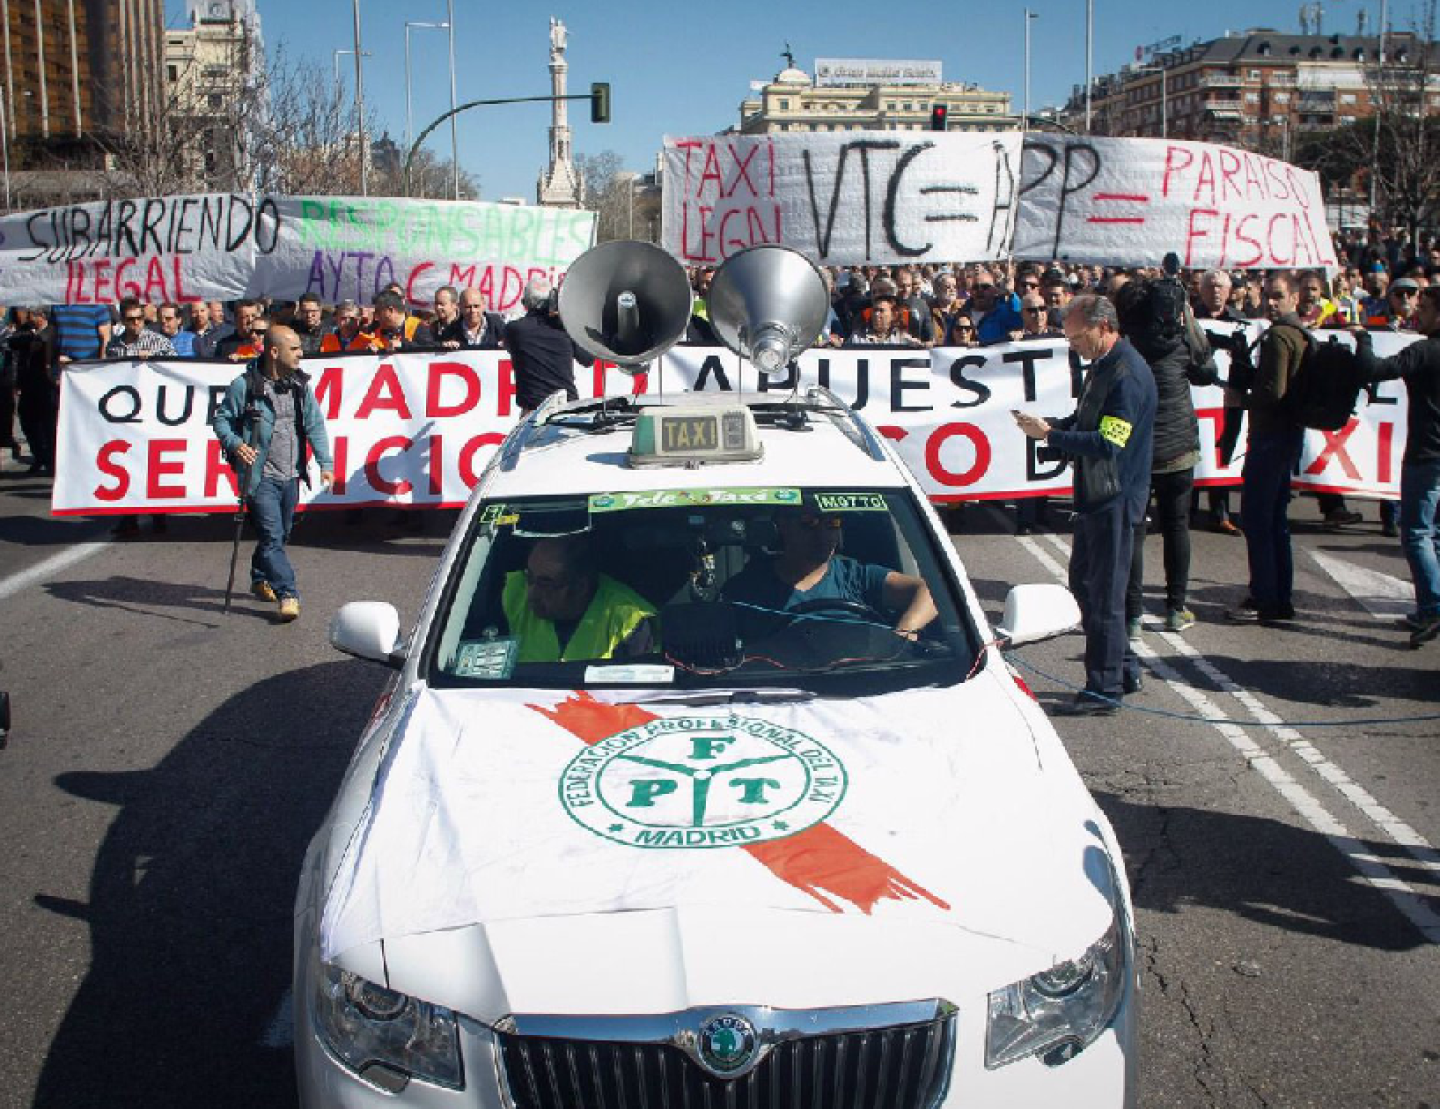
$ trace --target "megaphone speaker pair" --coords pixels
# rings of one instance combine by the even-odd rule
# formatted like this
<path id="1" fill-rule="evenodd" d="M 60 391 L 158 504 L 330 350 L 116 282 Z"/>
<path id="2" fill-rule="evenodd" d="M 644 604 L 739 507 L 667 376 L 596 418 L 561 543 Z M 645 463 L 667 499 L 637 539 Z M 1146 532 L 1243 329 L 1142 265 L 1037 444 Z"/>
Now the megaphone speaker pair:
<path id="1" fill-rule="evenodd" d="M 559 307 L 562 324 L 576 344 L 589 353 L 636 373 L 684 336 L 692 310 L 692 291 L 684 268 L 667 252 L 647 242 L 619 241 L 594 246 L 572 264 L 561 287 Z M 802 254 L 783 246 L 761 245 L 732 255 L 716 270 L 707 293 L 708 317 L 722 343 L 766 373 L 778 372 L 816 340 L 829 316 L 829 293 L 819 272 Z"/>

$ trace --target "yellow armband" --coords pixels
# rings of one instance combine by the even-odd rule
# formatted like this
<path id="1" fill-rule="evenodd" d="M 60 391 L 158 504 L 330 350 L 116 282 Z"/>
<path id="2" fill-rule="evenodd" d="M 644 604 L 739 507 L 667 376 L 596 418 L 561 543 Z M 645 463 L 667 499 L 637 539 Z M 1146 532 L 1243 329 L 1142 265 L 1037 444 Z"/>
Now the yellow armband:
<path id="1" fill-rule="evenodd" d="M 1098 430 L 1102 437 L 1109 442 L 1120 448 L 1125 448 L 1132 431 L 1132 425 L 1127 421 L 1111 416 L 1101 417 Z"/>

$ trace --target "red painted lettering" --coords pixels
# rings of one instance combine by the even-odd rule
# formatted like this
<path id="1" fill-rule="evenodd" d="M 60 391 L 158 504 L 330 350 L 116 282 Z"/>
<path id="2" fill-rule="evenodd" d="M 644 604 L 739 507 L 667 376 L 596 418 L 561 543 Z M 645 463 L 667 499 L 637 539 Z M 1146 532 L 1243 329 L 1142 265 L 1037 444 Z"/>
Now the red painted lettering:
<path id="1" fill-rule="evenodd" d="M 150 499 L 183 499 L 186 491 L 183 481 L 179 484 L 164 484 L 162 478 L 182 476 L 184 469 L 183 454 L 187 445 L 185 439 L 151 439 L 148 444 L 148 467 L 146 487 L 146 496 Z M 182 455 L 177 460 L 167 457 L 175 454 Z"/>
<path id="2" fill-rule="evenodd" d="M 430 364 L 428 373 L 425 412 L 426 418 L 442 418 L 456 416 L 473 410 L 480 402 L 482 391 L 480 378 L 474 369 L 462 362 L 436 362 Z M 442 397 L 447 379 L 458 379 L 464 395 L 457 401 L 447 402 Z"/>
<path id="3" fill-rule="evenodd" d="M 130 449 L 132 444 L 123 440 L 111 440 L 103 445 L 97 455 L 96 468 L 114 481 L 113 485 L 97 485 L 92 493 L 96 500 L 106 502 L 117 502 L 123 500 L 128 494 L 130 482 L 129 473 L 118 464 L 117 458 L 126 454 Z"/>
<path id="4" fill-rule="evenodd" d="M 993 454 L 988 439 L 980 428 L 968 423 L 949 423 L 937 428 L 926 443 L 925 458 L 927 471 L 939 484 L 955 488 L 968 486 L 980 479 L 988 469 Z M 975 460 L 968 469 L 958 472 L 952 470 L 943 463 L 940 452 L 949 440 L 957 437 L 965 439 L 972 445 L 975 453 Z"/>
<path id="5" fill-rule="evenodd" d="M 479 480 L 480 473 L 476 466 L 476 455 L 484 448 L 497 446 L 504 441 L 504 435 L 492 432 L 476 436 L 467 442 L 460 454 L 458 464 L 460 478 L 468 489 L 473 489 Z"/>
<path id="6" fill-rule="evenodd" d="M 203 488 L 203 496 L 207 499 L 212 499 L 219 495 L 220 483 L 222 479 L 228 484 L 230 498 L 238 498 L 239 493 L 236 475 L 226 459 L 219 441 L 212 438 L 207 441 L 206 449 Z"/>
<path id="7" fill-rule="evenodd" d="M 1172 145 L 1167 146 L 1165 164 L 1162 179 L 1162 196 L 1168 197 L 1170 190 L 1172 176 L 1181 172 L 1188 168 L 1193 162 L 1193 155 L 1186 149 Z M 1184 158 L 1183 162 L 1177 162 L 1177 158 Z"/>
<path id="8" fill-rule="evenodd" d="M 393 364 L 384 361 L 378 368 L 356 413 L 356 419 L 365 419 L 377 411 L 391 411 L 401 418 L 407 420 L 412 418 L 404 393 Z"/>
<path id="9" fill-rule="evenodd" d="M 1338 461 L 1345 475 L 1352 480 L 1359 481 L 1362 477 L 1347 452 L 1347 442 L 1359 424 L 1358 418 L 1351 418 L 1345 427 L 1336 432 L 1322 431 L 1325 442 L 1325 446 L 1315 460 L 1304 472 L 1308 475 L 1315 475 L 1324 471 L 1332 459 Z"/>
<path id="10" fill-rule="evenodd" d="M 409 493 L 414 486 L 406 479 L 391 481 L 382 476 L 379 465 L 384 456 L 392 451 L 403 452 L 413 446 L 413 441 L 407 436 L 388 436 L 375 441 L 368 453 L 364 465 L 364 470 L 368 483 L 376 490 L 389 496 L 397 496 Z"/>

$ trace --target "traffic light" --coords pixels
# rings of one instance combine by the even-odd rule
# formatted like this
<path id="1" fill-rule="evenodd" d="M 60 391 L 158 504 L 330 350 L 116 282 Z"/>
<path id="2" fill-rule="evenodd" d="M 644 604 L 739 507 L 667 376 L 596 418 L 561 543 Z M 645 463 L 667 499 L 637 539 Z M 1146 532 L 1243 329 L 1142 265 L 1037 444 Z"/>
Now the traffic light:
<path id="1" fill-rule="evenodd" d="M 947 130 L 947 124 L 948 106 L 944 104 L 934 104 L 932 108 L 930 126 L 930 130 L 943 132 Z"/>
<path id="2" fill-rule="evenodd" d="M 610 84 L 603 82 L 591 83 L 591 123 L 610 123 Z"/>

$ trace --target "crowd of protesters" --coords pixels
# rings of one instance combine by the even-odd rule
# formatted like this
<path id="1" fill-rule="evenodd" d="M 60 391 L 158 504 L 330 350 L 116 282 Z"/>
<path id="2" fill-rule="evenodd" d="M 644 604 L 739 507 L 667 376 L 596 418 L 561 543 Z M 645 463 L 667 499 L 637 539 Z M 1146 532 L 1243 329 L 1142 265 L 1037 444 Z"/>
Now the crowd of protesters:
<path id="1" fill-rule="evenodd" d="M 524 325 L 491 310 L 481 290 L 443 287 L 423 309 L 407 303 L 400 285 L 391 285 L 365 305 L 347 299 L 329 306 L 310 293 L 293 302 L 257 300 L 151 304 L 128 298 L 113 306 L 61 305 L 10 309 L 0 332 L 0 448 L 21 459 L 14 418 L 29 445 L 31 474 L 52 475 L 59 378 L 68 362 L 100 358 L 193 358 L 249 363 L 260 357 L 267 331 L 278 324 L 294 331 L 306 356 L 343 352 L 497 349 L 518 345 Z M 817 343 L 832 347 L 960 348 L 1059 337 L 1066 307 L 1077 295 L 1100 294 L 1119 304 L 1122 286 L 1159 279 L 1159 267 L 1118 268 L 1076 264 L 1015 262 L 826 267 L 820 271 L 832 293 L 830 315 Z M 1423 290 L 1440 287 L 1440 238 L 1426 236 L 1412 242 L 1407 232 L 1368 232 L 1335 236 L 1338 270 L 1284 271 L 1280 278 L 1295 298 L 1294 317 L 1304 329 L 1417 331 Z M 1181 274 L 1190 308 L 1196 320 L 1237 323 L 1272 318 L 1268 288 L 1276 273 L 1214 269 Z M 713 268 L 691 270 L 695 299 L 686 342 L 715 344 L 705 301 Z M 1190 486 L 1167 479 L 1164 502 L 1167 578 L 1184 558 L 1170 549 L 1180 502 L 1192 503 Z M 1242 533 L 1226 489 L 1210 491 L 1208 520 L 1212 529 L 1238 536 Z M 1363 519 L 1336 495 L 1318 499 L 1323 520 L 1338 528 Z M 1171 583 L 1166 628 L 1183 632 L 1194 620 Z M 1042 499 L 1017 505 L 1017 530 L 1022 533 L 1044 522 L 1046 505 Z M 1380 523 L 1387 537 L 1400 531 L 1395 502 L 1382 502 Z M 522 321 L 537 306 L 524 302 L 511 312 Z M 1139 616 L 1131 612 L 1130 633 L 1138 634 Z"/>

